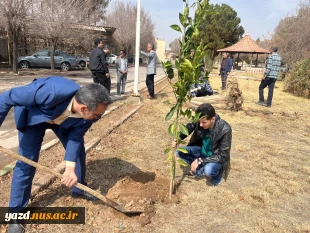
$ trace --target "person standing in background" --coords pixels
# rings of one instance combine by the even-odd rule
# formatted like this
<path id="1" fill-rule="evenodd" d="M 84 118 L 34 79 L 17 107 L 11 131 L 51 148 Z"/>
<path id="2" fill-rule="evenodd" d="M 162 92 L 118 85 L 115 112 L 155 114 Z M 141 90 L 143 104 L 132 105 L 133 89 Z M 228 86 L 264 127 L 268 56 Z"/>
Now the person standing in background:
<path id="1" fill-rule="evenodd" d="M 125 59 L 126 54 L 125 50 L 120 50 L 120 55 L 118 59 L 117 59 L 115 63 L 117 75 L 117 95 L 120 95 L 125 93 L 125 87 L 127 78 L 128 68 L 128 63 L 126 57 Z"/>
<path id="2" fill-rule="evenodd" d="M 231 71 L 233 65 L 232 60 L 233 59 L 229 58 L 227 53 L 223 53 L 223 57 L 221 63 L 220 69 L 220 73 L 222 84 L 222 90 L 225 90 L 226 88 L 227 78 Z"/>
<path id="3" fill-rule="evenodd" d="M 148 43 L 147 48 L 148 53 L 141 51 L 141 54 L 148 57 L 147 67 L 146 84 L 149 94 L 148 96 L 147 94 L 147 98 L 152 99 L 154 99 L 154 77 L 156 74 L 156 70 L 157 56 L 154 50 L 154 44 L 150 43 Z"/>
<path id="4" fill-rule="evenodd" d="M 109 47 L 103 45 L 103 40 L 101 39 L 97 39 L 94 41 L 95 47 L 90 53 L 89 58 L 89 67 L 92 74 L 93 79 L 94 83 L 98 83 L 104 86 L 108 91 L 110 94 L 110 87 L 111 81 L 110 81 L 108 65 L 107 60 L 107 54 L 109 51 Z M 104 47 L 104 52 L 103 50 Z"/>
<path id="5" fill-rule="evenodd" d="M 272 54 L 268 56 L 267 60 L 266 61 L 266 69 L 264 75 L 263 75 L 261 83 L 259 87 L 259 101 L 255 103 L 266 107 L 271 107 L 274 89 L 276 80 L 277 80 L 278 74 L 280 70 L 281 62 L 281 57 L 277 54 L 278 49 L 277 47 L 273 47 L 269 50 Z M 268 85 L 268 96 L 267 101 L 265 104 L 264 99 L 264 90 Z"/>

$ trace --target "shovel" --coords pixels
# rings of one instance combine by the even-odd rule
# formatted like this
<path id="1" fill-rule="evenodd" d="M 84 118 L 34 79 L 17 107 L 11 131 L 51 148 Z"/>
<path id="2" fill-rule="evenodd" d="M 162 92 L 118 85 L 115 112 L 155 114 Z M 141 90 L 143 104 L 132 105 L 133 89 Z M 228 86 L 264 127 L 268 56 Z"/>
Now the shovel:
<path id="1" fill-rule="evenodd" d="M 136 215 L 144 212 L 140 210 L 127 210 L 122 206 L 116 202 L 106 197 L 86 186 L 76 182 L 75 186 L 80 189 L 91 194 L 101 200 L 107 204 L 107 206 L 111 207 L 122 213 L 127 214 Z M 7 149 L 0 146 L 0 152 L 2 152 L 11 156 L 16 159 L 21 161 L 27 164 L 42 170 L 54 175 L 59 178 L 63 178 L 62 174 L 55 171 L 47 167 L 41 165 L 12 151 Z"/>

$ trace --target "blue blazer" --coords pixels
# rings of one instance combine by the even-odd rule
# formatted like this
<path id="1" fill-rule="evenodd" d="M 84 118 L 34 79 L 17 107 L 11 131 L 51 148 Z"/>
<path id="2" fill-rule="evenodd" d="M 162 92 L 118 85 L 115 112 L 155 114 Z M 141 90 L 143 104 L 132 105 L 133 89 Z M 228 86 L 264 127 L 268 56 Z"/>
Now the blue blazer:
<path id="1" fill-rule="evenodd" d="M 74 82 L 63 77 L 53 76 L 54 77 L 40 78 L 36 79 L 31 83 L 27 85 L 14 88 L 0 95 L 0 127 L 12 107 L 14 107 L 14 116 L 17 129 L 21 131 L 26 127 L 35 125 L 58 118 L 65 110 L 80 86 Z M 67 136 L 68 138 L 68 142 L 64 149 L 66 149 L 65 160 L 77 162 L 76 161 L 81 149 L 84 149 L 84 135 L 95 120 L 85 120 L 82 118 L 67 118 L 64 122 L 60 124 L 59 131 L 60 135 Z"/>

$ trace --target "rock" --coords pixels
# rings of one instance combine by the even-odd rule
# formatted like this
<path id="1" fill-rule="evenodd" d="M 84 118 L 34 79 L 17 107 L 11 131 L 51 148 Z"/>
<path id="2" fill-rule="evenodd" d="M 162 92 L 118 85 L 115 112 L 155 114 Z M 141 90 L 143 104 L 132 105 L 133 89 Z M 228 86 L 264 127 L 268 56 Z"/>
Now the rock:
<path id="1" fill-rule="evenodd" d="M 145 204 L 146 202 L 146 200 L 142 199 L 144 200 L 139 200 L 140 205 L 141 204 Z"/>
<path id="2" fill-rule="evenodd" d="M 133 200 L 130 201 L 130 202 L 125 205 L 125 208 L 131 207 L 133 204 Z"/>
<path id="3" fill-rule="evenodd" d="M 146 225 L 151 223 L 151 221 L 149 217 L 145 216 L 146 217 L 141 217 L 139 221 L 139 222 L 142 228 L 143 227 Z"/>

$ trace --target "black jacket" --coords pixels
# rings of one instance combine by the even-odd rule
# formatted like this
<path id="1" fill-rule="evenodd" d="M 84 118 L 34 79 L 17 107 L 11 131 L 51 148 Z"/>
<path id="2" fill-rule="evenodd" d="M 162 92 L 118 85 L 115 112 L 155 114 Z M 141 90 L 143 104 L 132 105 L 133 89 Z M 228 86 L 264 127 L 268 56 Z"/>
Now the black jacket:
<path id="1" fill-rule="evenodd" d="M 230 153 L 232 138 L 232 130 L 229 124 L 225 121 L 221 119 L 219 115 L 216 115 L 216 118 L 214 128 L 210 130 L 210 134 L 212 146 L 212 156 L 202 158 L 204 163 L 210 163 L 208 162 L 217 163 L 223 163 L 225 172 L 224 176 L 225 180 L 227 178 L 230 166 Z M 199 126 L 200 122 L 196 123 L 190 123 L 186 125 L 190 135 L 192 132 L 193 134 L 187 146 L 202 146 L 203 128 Z M 186 135 L 180 133 L 180 139 L 182 140 L 186 138 Z"/>
<path id="2" fill-rule="evenodd" d="M 90 52 L 89 57 L 89 67 L 92 72 L 96 72 L 109 73 L 108 64 L 106 55 L 102 49 L 98 47 L 96 47 Z"/>

